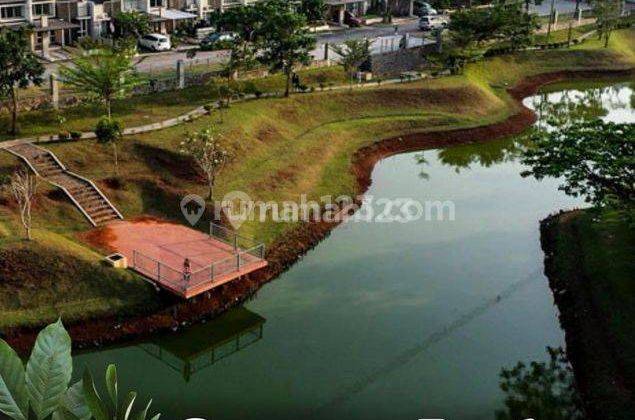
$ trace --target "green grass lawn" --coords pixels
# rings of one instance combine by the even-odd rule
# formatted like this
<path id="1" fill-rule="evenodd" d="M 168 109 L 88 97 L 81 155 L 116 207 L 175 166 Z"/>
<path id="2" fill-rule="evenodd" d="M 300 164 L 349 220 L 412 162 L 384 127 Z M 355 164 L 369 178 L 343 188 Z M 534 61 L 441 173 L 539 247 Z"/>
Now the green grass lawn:
<path id="1" fill-rule="evenodd" d="M 175 117 L 217 99 L 217 87 L 211 83 L 199 86 L 189 87 L 177 92 L 163 92 L 150 95 L 137 96 L 116 101 L 113 105 L 113 115 L 128 127 L 139 126 Z M 24 137 L 57 134 L 60 130 L 75 131 L 92 131 L 100 117 L 105 113 L 102 105 L 95 103 L 81 105 L 62 109 L 58 112 L 51 109 L 20 113 L 18 120 L 20 131 L 19 137 Z M 303 70 L 299 72 L 302 84 L 319 89 L 319 81 L 322 77 L 327 80 L 329 85 L 338 85 L 348 82 L 345 74 L 340 66 Z M 285 78 L 280 73 L 265 78 L 241 81 L 237 83 L 243 90 L 247 85 L 264 92 L 279 92 L 284 90 Z M 8 133 L 11 119 L 9 114 L 0 114 L 0 141 L 15 138 Z M 61 127 L 58 121 L 58 116 L 64 117 L 65 122 Z M 224 80 L 216 80 L 216 85 L 224 83 Z"/>
<path id="2" fill-rule="evenodd" d="M 245 191 L 255 200 L 270 201 L 296 200 L 303 193 L 310 199 L 323 195 L 358 194 L 358 187 L 350 168 L 352 155 L 359 148 L 381 139 L 408 133 L 483 125 L 502 120 L 517 110 L 505 89 L 526 76 L 563 69 L 623 68 L 632 66 L 635 61 L 632 52 L 633 30 L 622 37 L 614 36 L 610 49 L 592 48 L 530 52 L 504 57 L 498 57 L 469 65 L 463 75 L 350 91 L 318 92 L 283 98 L 264 99 L 235 103 L 221 115 L 217 112 L 183 125 L 143 135 L 126 137 L 120 147 L 120 177 L 113 178 L 111 151 L 91 141 L 59 143 L 47 145 L 70 169 L 95 180 L 126 218 L 149 214 L 183 222 L 179 206 L 180 198 L 189 193 L 205 194 L 205 184 L 190 160 L 178 152 L 180 142 L 186 132 L 215 126 L 236 158 L 219 175 L 216 190 L 217 198 L 233 190 Z M 20 241 L 17 219 L 10 200 L 0 201 L 0 248 L 32 247 L 40 253 L 45 245 L 47 254 L 71 255 L 94 252 L 77 237 L 89 227 L 79 212 L 60 194 L 42 184 L 34 219 L 39 235 L 35 246 Z M 146 98 L 140 97 L 118 105 L 118 114 L 126 107 L 142 116 L 146 103 L 152 103 L 153 112 L 175 116 L 177 109 L 187 109 L 210 100 L 202 88 Z M 294 224 L 247 222 L 240 231 L 272 245 Z M 159 305 L 153 292 L 143 299 L 119 295 L 123 304 L 107 304 L 94 312 L 132 311 Z M 15 308 L 4 308 L 0 302 L 0 320 L 5 310 L 12 314 L 11 322 L 15 325 L 32 322 L 38 316 L 28 316 L 29 309 L 15 316 Z M 344 76 L 338 68 L 312 70 L 303 74 L 303 83 L 314 84 L 320 71 L 332 72 L 331 81 Z M 255 82 L 264 90 L 279 90 L 285 81 L 279 75 Z M 18 163 L 15 157 L 0 153 L 0 174 L 9 173 Z M 69 117 L 69 124 L 90 124 L 90 117 L 84 117 L 79 110 L 77 118 Z M 131 279 L 138 289 L 137 297 L 148 289 L 140 279 Z M 81 318 L 83 313 L 68 310 L 68 317 Z M 116 302 L 111 294 L 101 302 Z M 38 121 L 31 130 L 43 129 Z M 77 297 L 90 301 L 94 296 Z M 49 306 L 50 314 L 58 309 Z"/>

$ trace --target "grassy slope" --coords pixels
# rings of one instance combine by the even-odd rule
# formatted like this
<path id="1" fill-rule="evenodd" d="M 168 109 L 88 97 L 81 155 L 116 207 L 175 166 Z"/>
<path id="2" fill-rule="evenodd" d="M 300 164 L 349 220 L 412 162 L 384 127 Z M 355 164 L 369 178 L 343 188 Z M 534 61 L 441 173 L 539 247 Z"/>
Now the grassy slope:
<path id="1" fill-rule="evenodd" d="M 137 96 L 123 100 L 116 101 L 113 106 L 113 114 L 128 127 L 138 126 L 174 117 L 207 103 L 216 98 L 218 89 L 212 84 L 183 89 L 177 96 L 172 92 L 164 92 L 146 96 Z M 55 134 L 62 128 L 69 131 L 91 131 L 100 117 L 105 113 L 103 107 L 95 103 L 62 109 L 59 114 L 49 109 L 38 111 L 19 113 L 20 136 L 24 137 L 40 135 Z M 318 86 L 316 75 L 323 75 L 335 84 L 341 84 L 346 82 L 345 73 L 338 67 L 305 70 L 300 72 L 302 82 L 310 86 Z M 279 91 L 283 89 L 285 81 L 281 75 L 275 75 L 261 79 L 255 79 L 250 82 L 241 82 L 242 85 L 253 84 L 264 92 Z M 10 123 L 10 116 L 3 113 L 0 117 L 0 140 L 9 139 L 15 137 L 7 134 Z M 62 127 L 58 123 L 58 115 L 63 116 L 66 120 Z"/>
<path id="2" fill-rule="evenodd" d="M 577 361 L 587 377 L 591 388 L 588 397 L 594 404 L 601 404 L 605 418 L 629 418 L 625 410 L 633 410 L 633 401 L 623 397 L 620 386 L 633 392 L 635 388 L 635 311 L 635 285 L 632 278 L 635 271 L 635 231 L 619 222 L 607 222 L 606 215 L 599 218 L 596 211 L 588 210 L 562 215 L 548 233 L 553 238 L 551 246 L 553 252 L 550 267 L 550 279 L 558 282 L 559 287 L 575 295 L 573 306 L 576 314 L 571 317 L 574 321 L 568 328 L 568 334 L 578 334 L 572 338 L 583 347 L 574 349 Z M 615 376 L 621 377 L 620 384 L 614 382 Z"/>
<path id="3" fill-rule="evenodd" d="M 122 183 L 115 188 L 107 179 L 112 174 L 110 151 L 88 141 L 50 145 L 51 149 L 72 169 L 101 183 L 106 193 L 128 218 L 147 213 L 180 220 L 179 200 L 186 193 L 204 194 L 205 187 L 190 162 L 178 153 L 178 145 L 184 133 L 214 124 L 223 133 L 225 140 L 235 150 L 236 160 L 221 173 L 217 187 L 217 198 L 232 190 L 246 191 L 254 199 L 279 201 L 298 198 L 303 193 L 313 198 L 326 194 L 356 194 L 355 180 L 349 170 L 351 155 L 360 147 L 383 138 L 410 132 L 447 129 L 485 124 L 501 120 L 514 112 L 516 107 L 503 89 L 525 76 L 563 69 L 597 68 L 631 66 L 635 61 L 628 37 L 633 38 L 633 31 L 613 37 L 612 50 L 600 50 L 589 45 L 572 51 L 554 50 L 500 57 L 471 65 L 464 75 L 351 92 L 345 91 L 294 96 L 288 99 L 268 99 L 234 104 L 224 115 L 222 124 L 218 124 L 219 114 L 202 118 L 186 125 L 126 139 L 122 145 L 121 162 Z M 69 243 L 77 243 L 77 233 L 88 228 L 80 213 L 55 192 L 43 191 L 34 219 L 43 234 L 40 241 L 53 248 L 60 248 L 55 243 L 58 237 Z M 249 222 L 240 230 L 270 244 L 293 225 Z M 0 247 L 11 247 L 18 242 L 15 215 L 5 206 L 0 205 Z M 0 154 L 0 173 L 9 171 L 17 162 L 10 156 Z M 150 305 L 154 295 L 149 294 L 145 298 L 129 300 L 130 307 Z M 94 293 L 74 296 L 76 301 L 94 298 Z M 61 249 L 62 253 L 76 254 L 77 250 Z M 276 85 L 275 78 L 266 82 Z M 3 230 L 11 233 L 3 236 Z"/>

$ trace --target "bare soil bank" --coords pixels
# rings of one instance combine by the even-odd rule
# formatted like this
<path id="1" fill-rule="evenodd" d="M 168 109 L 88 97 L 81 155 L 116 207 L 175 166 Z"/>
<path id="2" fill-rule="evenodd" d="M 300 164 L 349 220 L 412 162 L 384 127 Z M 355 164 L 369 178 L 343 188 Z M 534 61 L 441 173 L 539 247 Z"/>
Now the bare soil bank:
<path id="1" fill-rule="evenodd" d="M 170 296 L 165 295 L 166 308 L 152 314 L 122 320 L 114 317 L 87 320 L 67 326 L 76 348 L 90 348 L 139 338 L 163 331 L 175 331 L 190 324 L 214 317 L 254 296 L 258 289 L 282 273 L 329 234 L 338 223 L 317 222 L 301 224 L 269 247 L 266 257 L 270 265 L 264 270 L 238 281 L 227 284 L 210 292 L 208 296 L 203 296 L 187 301 L 178 301 Z M 517 102 L 519 111 L 502 122 L 485 126 L 463 129 L 415 134 L 383 140 L 361 149 L 354 155 L 351 169 L 358 179 L 358 193 L 366 192 L 371 182 L 371 173 L 374 166 L 379 160 L 394 154 L 460 144 L 482 142 L 519 134 L 535 121 L 534 113 L 522 105 L 522 98 L 533 94 L 542 86 L 549 83 L 575 78 L 595 78 L 608 75 L 623 76 L 633 74 L 633 70 L 595 70 L 591 71 L 561 71 L 527 78 L 508 90 L 511 95 Z M 24 352 L 31 348 L 38 331 L 31 329 L 17 328 L 5 332 L 5 338 L 15 348 Z"/>

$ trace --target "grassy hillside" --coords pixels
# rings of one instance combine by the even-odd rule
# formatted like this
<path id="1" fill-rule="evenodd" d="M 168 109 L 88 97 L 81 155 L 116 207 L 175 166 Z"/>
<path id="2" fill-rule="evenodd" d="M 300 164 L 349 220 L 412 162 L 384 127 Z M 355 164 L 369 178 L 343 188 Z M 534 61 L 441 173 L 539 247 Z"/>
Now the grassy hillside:
<path id="1" fill-rule="evenodd" d="M 635 31 L 629 30 L 614 36 L 610 49 L 589 46 L 581 49 L 540 51 L 496 58 L 470 65 L 463 75 L 352 91 L 319 92 L 282 99 L 264 99 L 233 104 L 222 116 L 218 112 L 185 125 L 143 135 L 128 137 L 122 143 L 120 156 L 121 176 L 112 177 L 111 149 L 87 141 L 52 144 L 48 146 L 69 168 L 98 182 L 108 196 L 127 218 L 148 214 L 182 221 L 179 206 L 180 199 L 187 193 L 205 194 L 205 184 L 192 163 L 177 150 L 185 132 L 215 126 L 234 153 L 236 159 L 221 172 L 216 190 L 217 198 L 234 189 L 246 192 L 254 199 L 263 201 L 297 199 L 301 193 L 313 198 L 323 195 L 357 194 L 357 187 L 350 169 L 351 157 L 357 149 L 380 139 L 407 133 L 483 125 L 502 120 L 517 110 L 505 89 L 526 76 L 564 69 L 624 68 L 634 66 L 633 43 Z M 40 234 L 35 252 L 41 252 L 40 246 L 47 246 L 46 254 L 73 255 L 90 252 L 78 238 L 89 228 L 78 211 L 60 194 L 42 185 L 35 214 L 35 222 Z M 35 247 L 19 240 L 16 217 L 8 199 L 0 203 L 0 248 Z M 271 244 L 294 224 L 248 222 L 241 228 L 242 232 Z M 130 310 L 156 304 L 154 294 L 133 293 L 120 298 Z M 159 98 L 168 108 L 156 107 L 161 113 L 176 112 L 170 103 L 185 107 L 189 92 L 173 94 L 173 100 Z M 0 174 L 9 173 L 18 162 L 6 153 L 0 156 Z M 110 313 L 122 308 L 113 304 L 94 311 Z M 32 317 L 12 316 L 12 323 L 31 322 Z M 94 295 L 68 297 L 79 305 L 85 298 L 88 302 Z M 0 303 L 0 320 L 4 311 L 15 311 Z M 140 103 L 155 101 L 154 97 L 135 99 Z M 137 279 L 138 290 L 145 290 L 145 284 Z M 262 82 L 276 85 L 276 78 Z M 69 118 L 69 124 L 80 123 Z M 71 316 L 82 317 L 81 311 Z M 139 299 L 128 296 L 146 296 Z"/>

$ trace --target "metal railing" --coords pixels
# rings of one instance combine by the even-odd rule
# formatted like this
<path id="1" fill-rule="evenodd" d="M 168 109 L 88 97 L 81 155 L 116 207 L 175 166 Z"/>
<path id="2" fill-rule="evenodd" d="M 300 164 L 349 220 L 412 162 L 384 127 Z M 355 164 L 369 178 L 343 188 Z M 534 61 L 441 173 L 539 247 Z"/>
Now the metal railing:
<path id="1" fill-rule="evenodd" d="M 249 249 L 238 252 L 231 256 L 219 261 L 210 264 L 197 271 L 193 272 L 187 281 L 187 287 L 196 286 L 200 284 L 210 282 L 214 283 L 218 278 L 231 273 L 240 271 L 245 266 L 260 261 L 264 260 L 265 250 L 264 244 L 259 244 Z"/>
<path id="2" fill-rule="evenodd" d="M 149 278 L 176 290 L 186 291 L 190 288 L 206 283 L 213 283 L 221 277 L 234 272 L 238 272 L 247 265 L 263 261 L 265 256 L 265 245 L 261 243 L 253 245 L 246 249 L 242 249 L 239 245 L 241 240 L 256 243 L 252 239 L 243 237 L 228 229 L 218 225 L 212 224 L 210 234 L 215 240 L 219 240 L 233 247 L 231 256 L 209 264 L 197 270 L 189 272 L 182 268 L 177 269 L 135 250 L 133 252 L 132 268 Z"/>
<path id="3" fill-rule="evenodd" d="M 243 236 L 232 230 L 212 222 L 210 224 L 209 236 L 231 246 L 236 253 L 240 249 L 249 249 L 260 245 L 258 242 L 251 238 Z"/>

